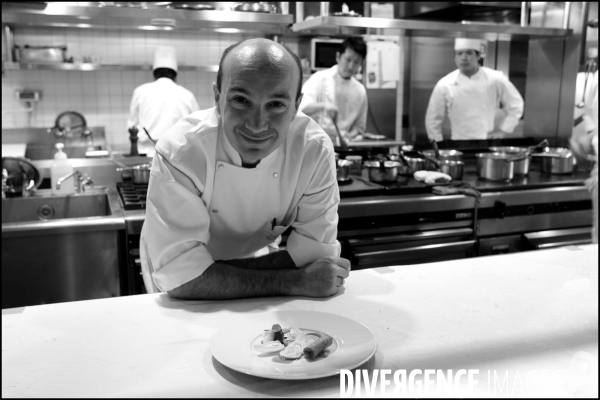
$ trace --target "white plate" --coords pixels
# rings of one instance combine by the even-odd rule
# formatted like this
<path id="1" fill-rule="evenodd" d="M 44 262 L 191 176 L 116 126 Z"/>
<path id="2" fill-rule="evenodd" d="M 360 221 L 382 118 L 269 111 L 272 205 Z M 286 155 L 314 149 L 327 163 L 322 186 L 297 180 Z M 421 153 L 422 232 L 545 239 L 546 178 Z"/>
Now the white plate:
<path id="1" fill-rule="evenodd" d="M 367 327 L 353 320 L 338 315 L 312 311 L 278 311 L 274 312 L 247 315 L 234 324 L 220 329 L 215 333 L 210 342 L 210 349 L 214 357 L 222 364 L 239 372 L 266 378 L 288 380 L 298 380 L 319 378 L 339 374 L 341 369 L 353 369 L 368 361 L 375 353 L 377 346 L 377 339 Z M 253 349 L 253 345 L 260 344 L 263 331 L 271 328 L 276 322 L 284 328 L 292 326 L 299 328 L 303 333 L 325 333 L 333 337 L 333 344 L 328 349 L 326 357 L 320 356 L 313 360 L 309 360 L 303 357 L 298 360 L 288 361 L 280 359 L 278 353 L 260 354 Z"/>

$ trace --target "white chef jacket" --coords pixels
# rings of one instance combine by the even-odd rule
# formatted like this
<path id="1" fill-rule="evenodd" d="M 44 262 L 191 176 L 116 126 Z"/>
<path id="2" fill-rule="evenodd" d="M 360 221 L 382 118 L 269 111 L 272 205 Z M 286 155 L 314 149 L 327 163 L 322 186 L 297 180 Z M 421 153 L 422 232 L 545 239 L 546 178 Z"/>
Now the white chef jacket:
<path id="1" fill-rule="evenodd" d="M 339 192 L 336 176 L 334 150 L 330 139 L 315 122 L 300 112 L 293 121 L 287 138 L 279 148 L 264 159 L 254 168 L 242 168 L 241 159 L 224 134 L 219 134 L 218 121 L 215 108 L 196 112 L 179 121 L 157 145 L 157 153 L 153 160 L 147 198 L 146 218 L 142 231 L 140 247 L 141 256 L 148 261 L 154 282 L 160 290 L 169 291 L 199 276 L 217 260 L 247 258 L 273 241 L 289 227 L 293 228 L 287 242 L 287 250 L 298 268 L 327 256 L 339 256 L 341 248 L 337 238 Z"/>
<path id="2" fill-rule="evenodd" d="M 353 77 L 349 79 L 344 79 L 338 74 L 337 65 L 329 69 L 316 72 L 304 83 L 302 91 L 304 95 L 300 107 L 301 112 L 309 103 L 322 102 L 335 104 L 338 108 L 337 124 L 341 134 L 345 136 L 351 129 L 356 128 L 361 135 L 366 129 L 368 103 L 366 89 L 360 82 Z M 322 111 L 316 114 L 315 120 L 329 135 L 333 142 L 339 144 L 339 140 L 329 112 Z"/>
<path id="3" fill-rule="evenodd" d="M 502 72 L 485 67 L 479 67 L 478 71 L 469 78 L 457 69 L 439 80 L 434 89 L 429 101 L 425 119 L 426 130 L 429 138 L 438 141 L 443 140 L 442 131 L 442 123 L 447 112 L 449 117 L 451 125 L 451 140 L 486 139 L 489 133 L 494 132 L 494 118 L 501 102 L 507 115 L 500 124 L 499 129 L 508 133 L 513 132 L 523 113 L 524 102 L 520 94 L 513 84 L 506 78 Z"/>
<path id="4" fill-rule="evenodd" d="M 195 111 L 200 110 L 193 93 L 168 78 L 163 77 L 152 82 L 141 85 L 134 90 L 130 108 L 130 115 L 128 121 L 128 127 L 137 126 L 139 130 L 138 135 L 138 152 L 147 154 L 151 158 L 154 154 L 154 145 L 143 130 L 144 126 L 155 141 L 161 138 L 177 121 Z"/>

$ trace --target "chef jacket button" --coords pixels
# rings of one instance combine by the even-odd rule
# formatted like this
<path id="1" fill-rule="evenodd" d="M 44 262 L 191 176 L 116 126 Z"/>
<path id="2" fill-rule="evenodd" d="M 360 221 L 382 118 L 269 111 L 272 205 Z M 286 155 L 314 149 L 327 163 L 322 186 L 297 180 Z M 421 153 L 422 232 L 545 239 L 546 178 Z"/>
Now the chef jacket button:
<path id="1" fill-rule="evenodd" d="M 278 173 L 276 171 L 274 174 L 273 172 L 273 177 L 276 178 L 278 177 Z"/>
<path id="2" fill-rule="evenodd" d="M 218 213 L 218 211 L 219 210 L 215 209 L 210 210 L 213 212 L 211 213 Z"/>
<path id="3" fill-rule="evenodd" d="M 225 166 L 223 164 L 219 164 L 218 167 L 218 169 L 221 169 Z"/>

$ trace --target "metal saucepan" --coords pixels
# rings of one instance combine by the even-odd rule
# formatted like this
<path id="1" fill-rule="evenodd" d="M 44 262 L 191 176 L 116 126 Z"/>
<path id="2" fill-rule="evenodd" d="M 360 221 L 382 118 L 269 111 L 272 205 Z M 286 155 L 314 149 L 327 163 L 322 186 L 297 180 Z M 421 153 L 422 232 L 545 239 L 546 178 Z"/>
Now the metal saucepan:
<path id="1" fill-rule="evenodd" d="M 541 159 L 542 172 L 550 174 L 569 174 L 576 170 L 576 159 L 570 149 L 566 148 L 552 148 L 546 147 L 542 153 L 534 154 Z"/>
<path id="2" fill-rule="evenodd" d="M 402 156 L 405 161 L 409 167 L 407 175 L 413 176 L 416 171 L 425 170 L 426 160 L 416 152 L 411 152 L 415 154 L 408 154 L 402 151 Z"/>
<path id="3" fill-rule="evenodd" d="M 427 150 L 422 152 L 427 157 L 436 159 L 439 161 L 463 161 L 463 153 L 457 150 L 439 150 L 439 158 L 436 154 L 435 150 Z M 425 170 L 433 171 L 437 169 L 436 165 L 428 159 L 428 160 L 425 164 Z"/>
<path id="4" fill-rule="evenodd" d="M 381 183 L 388 183 L 397 181 L 398 178 L 399 168 L 402 164 L 398 161 L 394 161 L 388 160 L 384 161 L 376 160 L 369 160 L 364 162 L 364 166 L 368 169 L 369 180 L 372 182 Z"/>
<path id="5" fill-rule="evenodd" d="M 477 163 L 477 176 L 482 179 L 497 181 L 510 181 L 514 176 L 514 169 L 515 161 L 509 161 L 510 155 L 506 153 L 495 152 L 493 153 L 476 153 Z"/>
<path id="6" fill-rule="evenodd" d="M 450 176 L 454 180 L 461 180 L 463 175 L 464 167 L 464 161 L 446 160 L 441 160 L 440 163 L 440 171 Z"/>
<path id="7" fill-rule="evenodd" d="M 490 147 L 491 152 L 497 152 L 506 153 L 512 156 L 510 160 L 515 162 L 514 171 L 514 176 L 524 176 L 528 175 L 529 170 L 530 166 L 531 156 L 532 152 L 536 149 L 546 146 L 548 142 L 546 138 L 543 141 L 536 145 L 527 148 L 510 146 Z"/>
<path id="8" fill-rule="evenodd" d="M 528 175 L 529 170 L 530 166 L 530 156 L 525 155 L 525 157 L 519 160 L 514 160 L 514 176 L 524 176 Z M 505 146 L 499 146 L 497 147 L 492 147 L 488 148 L 493 152 L 496 152 L 508 154 L 510 156 L 515 156 L 524 153 L 529 149 L 523 147 Z"/>
<path id="9" fill-rule="evenodd" d="M 140 183 L 145 184 L 149 183 L 150 174 L 151 168 L 151 164 L 141 164 L 130 167 L 118 168 L 117 171 L 131 171 L 132 176 L 134 183 Z"/>
<path id="10" fill-rule="evenodd" d="M 350 168 L 352 164 L 352 162 L 347 160 L 339 160 L 337 163 L 337 167 L 336 171 L 337 175 L 337 180 L 340 182 L 348 181 L 350 178 L 349 179 L 350 172 Z"/>

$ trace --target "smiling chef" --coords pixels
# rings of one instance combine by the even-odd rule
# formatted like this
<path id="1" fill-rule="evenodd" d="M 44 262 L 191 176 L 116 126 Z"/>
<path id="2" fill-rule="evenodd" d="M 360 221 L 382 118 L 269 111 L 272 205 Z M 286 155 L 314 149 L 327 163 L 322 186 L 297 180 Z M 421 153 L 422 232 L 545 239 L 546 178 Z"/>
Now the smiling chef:
<path id="1" fill-rule="evenodd" d="M 485 67 L 479 65 L 479 59 L 485 56 L 486 41 L 478 39 L 462 38 L 456 38 L 454 47 L 455 61 L 458 68 L 438 81 L 431 95 L 426 113 L 425 124 L 428 137 L 437 141 L 443 141 L 442 124 L 447 113 L 451 126 L 451 140 L 470 140 L 502 138 L 513 132 L 523 113 L 524 102 L 522 97 L 515 87 L 502 72 Z M 500 108 L 501 104 L 505 115 L 496 128 L 494 123 L 496 114 Z"/>
<path id="2" fill-rule="evenodd" d="M 250 39 L 227 48 L 221 59 L 216 82 L 213 86 L 216 107 L 196 112 L 178 122 L 157 144 L 148 190 L 146 218 L 140 242 L 142 265 L 151 275 L 151 284 L 175 298 L 186 299 L 223 299 L 278 295 L 330 296 L 339 292 L 349 274 L 350 262 L 340 257 L 340 244 L 336 241 L 339 197 L 332 142 L 327 134 L 311 119 L 297 110 L 302 98 L 300 59 L 288 48 L 267 39 Z M 258 251 L 270 245 L 291 226 L 286 249 L 255 257 Z"/>

